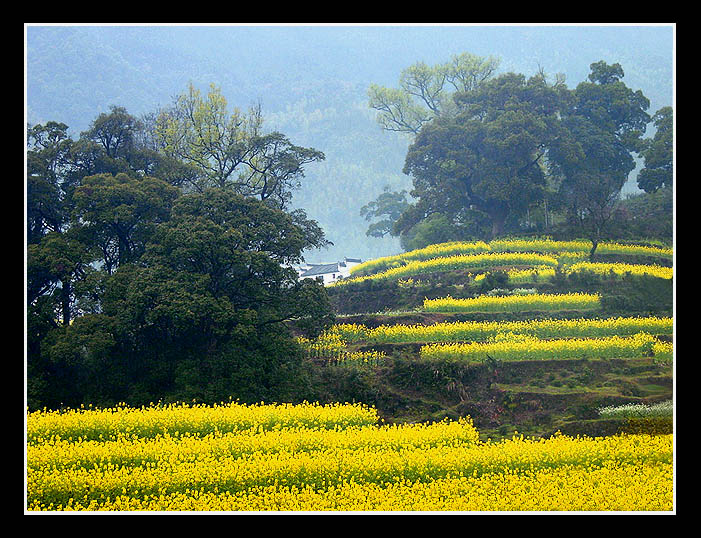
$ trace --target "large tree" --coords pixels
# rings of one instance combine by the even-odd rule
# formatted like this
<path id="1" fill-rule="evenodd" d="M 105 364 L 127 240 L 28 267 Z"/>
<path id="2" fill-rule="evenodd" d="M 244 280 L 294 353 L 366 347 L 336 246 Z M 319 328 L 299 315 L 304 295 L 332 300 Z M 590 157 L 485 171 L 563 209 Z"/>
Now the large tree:
<path id="1" fill-rule="evenodd" d="M 44 125 L 27 126 L 27 167 L 26 204 L 27 226 L 26 231 L 27 253 L 27 300 L 29 307 L 29 318 L 33 320 L 43 320 L 30 335 L 41 334 L 60 317 L 65 325 L 71 322 L 72 284 L 90 262 L 88 250 L 73 237 L 65 235 L 70 231 L 71 212 L 73 205 L 72 194 L 78 182 L 74 170 L 73 154 L 75 143 L 68 134 L 68 125 L 56 122 L 48 122 Z"/>
<path id="2" fill-rule="evenodd" d="M 112 106 L 109 113 L 101 113 L 92 123 L 89 129 L 82 135 L 99 144 L 105 152 L 106 156 L 112 159 L 128 158 L 134 147 L 138 133 L 142 128 L 140 121 L 128 113 L 124 107 Z"/>
<path id="3" fill-rule="evenodd" d="M 504 234 L 508 222 L 515 222 L 532 208 L 555 201 L 592 241 L 592 257 L 599 242 L 605 237 L 623 185 L 635 165 L 633 155 L 647 150 L 652 167 L 654 162 L 653 148 L 662 148 L 665 140 L 664 115 L 659 117 L 662 127 L 659 145 L 645 144 L 642 138 L 650 118 L 646 112 L 649 102 L 640 91 L 633 91 L 622 82 L 623 71 L 619 64 L 609 65 L 602 61 L 591 64 L 591 75 L 573 90 L 568 90 L 561 75 L 550 84 L 542 71 L 528 79 L 520 74 L 508 73 L 495 77 L 490 76 L 463 91 L 453 93 L 454 109 L 426 107 L 435 113 L 420 124 L 406 157 L 404 172 L 412 176 L 414 203 L 409 206 L 394 223 L 393 234 L 406 236 L 416 226 L 427 219 L 448 224 L 456 231 L 456 237 L 472 235 L 459 230 L 478 227 L 483 215 L 492 223 L 487 238 Z"/>
<path id="4" fill-rule="evenodd" d="M 284 135 L 278 132 L 265 133 L 262 128 L 263 120 L 259 106 L 254 106 L 245 114 L 238 109 L 229 112 L 227 101 L 217 86 L 211 85 L 206 97 L 190 83 L 187 92 L 176 97 L 172 107 L 160 113 L 155 122 L 155 137 L 162 153 L 187 165 L 196 175 L 188 177 L 190 187 L 200 193 L 209 187 L 228 188 L 240 194 L 257 198 L 281 209 L 287 209 L 293 192 L 298 189 L 307 164 L 323 160 L 326 156 L 320 151 L 295 145 Z"/>
<path id="5" fill-rule="evenodd" d="M 377 199 L 368 203 L 361 208 L 360 213 L 367 221 L 377 220 L 371 223 L 366 232 L 366 235 L 372 237 L 383 237 L 392 233 L 393 225 L 407 208 L 409 204 L 406 198 L 406 191 L 394 192 L 390 191 L 389 185 L 384 187 L 383 193 L 379 195 Z"/>
<path id="6" fill-rule="evenodd" d="M 86 244 L 92 245 L 104 271 L 110 274 L 120 265 L 137 260 L 141 256 L 156 224 L 169 220 L 171 206 L 179 194 L 178 190 L 164 181 L 147 176 L 134 178 L 123 173 L 115 175 L 107 174 L 100 174 L 83 178 L 73 195 L 74 206 L 73 217 L 75 223 L 73 227 L 74 233 L 80 235 Z"/>
<path id="7" fill-rule="evenodd" d="M 300 350 L 284 324 L 291 319 L 311 337 L 327 327 L 334 320 L 325 290 L 318 282 L 299 281 L 291 265 L 301 261 L 303 251 L 328 245 L 322 229 L 300 209 L 283 212 L 308 163 L 324 157 L 317 151 L 294 146 L 280 133 L 261 134 L 256 123 L 241 137 L 246 147 L 245 162 L 218 188 L 210 189 L 205 169 L 165 152 L 154 114 L 139 121 L 117 106 L 107 113 L 99 116 L 76 142 L 69 138 L 66 125 L 53 122 L 28 128 L 27 163 L 27 333 L 28 403 L 35 407 L 119 402 L 148 403 L 162 399 L 176 400 L 241 398 L 250 401 L 294 397 L 292 387 L 299 376 Z M 217 127 L 206 119 L 199 126 Z M 212 130 L 209 141 L 219 140 Z"/>
<path id="8" fill-rule="evenodd" d="M 454 55 L 449 62 L 430 66 L 423 62 L 418 62 L 408 67 L 401 72 L 399 80 L 399 88 L 389 88 L 372 83 L 368 90 L 369 106 L 377 111 L 377 121 L 384 130 L 406 133 L 412 136 L 417 134 L 425 124 L 440 116 L 455 113 L 455 106 L 452 97 L 455 93 L 475 90 L 481 83 L 493 76 L 499 64 L 499 59 L 494 57 L 483 58 L 466 52 L 458 55 Z"/>
<path id="9" fill-rule="evenodd" d="M 474 91 L 493 76 L 500 62 L 496 57 L 482 57 L 465 52 L 453 56 L 450 61 L 430 66 L 423 62 L 418 62 L 404 69 L 400 74 L 398 88 L 391 88 L 373 84 L 368 88 L 369 106 L 377 112 L 376 119 L 383 130 L 405 134 L 413 141 L 423 128 L 434 120 L 454 118 L 458 111 L 455 99 L 456 94 Z M 435 208 L 428 208 L 429 202 L 425 199 L 409 206 L 404 192 L 393 192 L 385 191 L 375 200 L 362 207 L 361 213 L 367 220 L 380 219 L 370 225 L 367 231 L 367 235 L 379 237 L 389 234 L 402 237 L 403 244 L 416 234 L 411 228 L 430 215 L 438 216 Z M 465 224 L 465 215 L 456 218 L 456 211 L 445 210 L 439 220 L 453 229 L 452 237 L 462 236 L 464 230 L 458 230 L 460 220 Z M 418 234 L 427 237 L 436 235 Z M 466 218 L 471 222 L 473 215 Z"/>
<path id="10" fill-rule="evenodd" d="M 543 165 L 549 140 L 557 134 L 557 116 L 561 107 L 560 86 L 550 86 L 542 74 L 527 79 L 522 75 L 508 73 L 482 83 L 474 90 L 454 96 L 460 111 L 455 117 L 439 117 L 424 126 L 409 149 L 403 172 L 412 176 L 414 187 L 411 193 L 418 201 L 411 212 L 397 222 L 396 228 L 403 232 L 435 212 L 447 215 L 457 224 L 467 221 L 470 211 L 486 213 L 491 222 L 491 238 L 501 234 L 508 216 L 524 212 L 533 199 L 542 199 L 546 181 Z"/>
<path id="11" fill-rule="evenodd" d="M 561 177 L 560 194 L 568 209 L 570 219 L 579 225 L 593 244 L 589 256 L 594 257 L 597 246 L 607 235 L 610 223 L 618 204 L 621 190 L 635 166 L 633 154 L 641 151 L 645 147 L 642 138 L 650 118 L 646 112 L 650 101 L 639 91 L 633 91 L 622 82 L 624 72 L 619 64 L 609 65 L 601 61 L 592 64 L 588 80 L 579 84 L 572 92 L 571 106 L 564 110 L 561 123 L 564 128 L 549 153 L 553 165 Z"/>
<path id="12" fill-rule="evenodd" d="M 27 229 L 27 244 L 37 243 L 47 232 L 61 232 L 70 218 L 70 193 L 73 186 L 67 173 L 71 166 L 71 149 L 74 143 L 68 134 L 68 125 L 56 122 L 48 122 L 44 125 L 27 126 Z"/>
<path id="13" fill-rule="evenodd" d="M 170 218 L 156 226 L 138 263 L 124 263 L 102 281 L 101 312 L 84 315 L 71 325 L 50 332 L 43 343 L 43 351 L 55 376 L 75 385 L 75 391 L 62 394 L 75 405 L 82 400 L 106 403 L 120 401 L 139 404 L 160 400 L 193 400 L 213 402 L 232 397 L 251 402 L 279 398 L 293 398 L 300 371 L 301 352 L 284 322 L 295 319 L 313 335 L 328 327 L 334 318 L 322 284 L 312 281 L 299 282 L 291 264 L 301 260 L 303 250 L 312 246 L 316 238 L 307 236 L 290 215 L 261 202 L 223 189 L 209 189 L 203 192 L 183 195 L 174 201 Z"/>

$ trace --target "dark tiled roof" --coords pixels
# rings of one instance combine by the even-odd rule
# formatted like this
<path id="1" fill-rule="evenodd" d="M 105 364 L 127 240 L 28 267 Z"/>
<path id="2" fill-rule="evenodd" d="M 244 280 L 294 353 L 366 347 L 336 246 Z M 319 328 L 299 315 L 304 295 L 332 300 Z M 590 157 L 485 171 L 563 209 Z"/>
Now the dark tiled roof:
<path id="1" fill-rule="evenodd" d="M 339 272 L 338 267 L 338 263 L 333 263 L 331 264 L 322 264 L 313 266 L 309 269 L 300 275 L 302 277 L 313 276 L 331 273 Z"/>

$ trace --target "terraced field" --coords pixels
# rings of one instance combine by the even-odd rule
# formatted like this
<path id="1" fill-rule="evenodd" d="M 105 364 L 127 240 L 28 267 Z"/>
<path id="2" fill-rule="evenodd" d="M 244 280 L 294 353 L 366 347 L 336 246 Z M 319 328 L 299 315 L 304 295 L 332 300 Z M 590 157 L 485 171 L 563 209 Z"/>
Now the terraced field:
<path id="1" fill-rule="evenodd" d="M 27 416 L 27 511 L 265 511 L 288 512 L 325 511 L 625 511 L 670 512 L 674 510 L 674 331 L 671 251 L 647 247 L 606 244 L 597 263 L 583 261 L 586 243 L 516 240 L 466 245 L 441 245 L 361 266 L 355 277 L 328 289 L 339 314 L 335 325 L 316 339 L 300 339 L 319 401 L 296 404 L 153 405 L 149 407 L 28 412 Z"/>
<path id="2" fill-rule="evenodd" d="M 351 277 L 328 288 L 338 314 L 336 325 L 314 341 L 302 341 L 313 361 L 331 368 L 347 368 L 366 383 L 384 417 L 389 421 L 410 422 L 471 415 L 482 435 L 500 439 L 516 431 L 546 437 L 558 430 L 573 433 L 608 433 L 634 428 L 629 422 L 599 416 L 600 407 L 634 404 L 649 405 L 673 399 L 673 250 L 648 245 L 600 244 L 594 261 L 588 260 L 590 242 L 516 239 L 483 243 L 447 243 L 354 266 Z"/>
<path id="3" fill-rule="evenodd" d="M 382 425 L 374 409 L 359 405 L 242 405 L 232 403 L 218 406 L 156 406 L 144 408 L 84 409 L 60 412 L 37 411 L 28 415 L 27 478 L 27 506 L 30 511 L 297 511 L 643 511 L 671 511 L 673 507 L 673 436 L 640 434 L 597 438 L 578 438 L 559 435 L 540 441 L 519 436 L 500 442 L 481 442 L 471 419 L 424 424 Z"/>

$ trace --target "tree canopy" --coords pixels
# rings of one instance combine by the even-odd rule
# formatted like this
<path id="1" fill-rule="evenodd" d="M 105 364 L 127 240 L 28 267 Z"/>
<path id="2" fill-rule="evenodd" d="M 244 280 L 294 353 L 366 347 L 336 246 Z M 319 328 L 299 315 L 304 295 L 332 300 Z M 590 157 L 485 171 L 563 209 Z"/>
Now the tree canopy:
<path id="1" fill-rule="evenodd" d="M 656 128 L 655 136 L 651 139 L 646 139 L 641 154 L 644 160 L 644 167 L 639 172 L 637 181 L 640 188 L 647 193 L 653 193 L 663 187 L 671 188 L 673 184 L 673 138 L 674 132 L 673 111 L 672 107 L 664 107 L 655 113 L 652 119 Z"/>
<path id="2" fill-rule="evenodd" d="M 572 92 L 572 104 L 563 118 L 568 149 L 574 147 L 575 151 L 562 152 L 562 144 L 554 151 L 552 160 L 562 179 L 560 194 L 569 211 L 570 218 L 581 225 L 581 229 L 592 242 L 592 256 L 600 241 L 606 237 L 606 230 L 620 197 L 621 189 L 635 166 L 633 154 L 639 152 L 643 146 L 642 137 L 651 118 L 646 111 L 649 107 L 649 102 L 639 90 L 635 92 L 622 83 L 623 70 L 619 64 L 608 65 L 604 62 L 592 63 L 588 82 L 582 82 Z"/>
<path id="3" fill-rule="evenodd" d="M 459 223 L 468 211 L 480 211 L 488 215 L 492 223 L 491 236 L 503 234 L 504 224 L 510 213 L 522 211 L 534 199 L 541 199 L 545 183 L 545 176 L 541 165 L 549 138 L 555 134 L 555 118 L 560 109 L 557 97 L 557 88 L 549 87 L 542 76 L 537 76 L 527 80 L 523 75 L 506 74 L 483 83 L 478 89 L 456 95 L 455 100 L 461 111 L 455 116 L 438 118 L 422 129 L 408 151 L 404 172 L 414 178 L 414 189 L 410 194 L 420 200 L 426 215 L 437 212 L 447 214 Z M 409 221 L 403 225 L 412 225 L 417 223 Z"/>
<path id="4" fill-rule="evenodd" d="M 588 79 L 570 90 L 560 74 L 551 83 L 543 70 L 529 78 L 517 73 L 494 74 L 499 62 L 466 54 L 454 57 L 453 72 L 472 73 L 452 94 L 444 90 L 451 71 L 446 65 L 432 68 L 417 63 L 401 73 L 399 90 L 382 90 L 373 84 L 370 89 L 370 107 L 378 111 L 377 122 L 386 130 L 401 130 L 412 135 L 403 171 L 412 178 L 413 188 L 410 193 L 414 201 L 398 215 L 389 213 L 385 220 L 372 224 L 367 233 L 390 229 L 393 235 L 416 240 L 426 234 L 418 232 L 418 225 L 433 230 L 427 237 L 474 237 L 485 239 L 501 236 L 520 222 L 530 222 L 530 215 L 542 211 L 546 228 L 552 221 L 547 211 L 563 211 L 562 225 L 573 226 L 592 241 L 592 256 L 598 243 L 611 232 L 610 224 L 620 201 L 621 190 L 635 166 L 635 156 L 644 157 L 646 165 L 639 177 L 640 186 L 651 192 L 663 185 L 671 185 L 671 109 L 666 107 L 653 116 L 657 130 L 654 139 L 642 138 L 651 119 L 647 111 L 650 102 L 641 92 L 627 88 L 620 63 L 592 62 Z M 382 201 L 402 194 L 387 192 L 363 209 L 366 218 L 380 218 L 383 214 L 369 210 L 382 207 Z M 396 97 L 391 107 L 389 95 Z M 403 121 L 412 116 L 416 122 Z"/>
<path id="5" fill-rule="evenodd" d="M 262 129 L 263 120 L 259 106 L 254 106 L 245 114 L 237 108 L 230 112 L 226 100 L 217 86 L 212 85 L 205 98 L 200 91 L 190 84 L 187 92 L 176 97 L 172 106 L 156 115 L 154 131 L 156 143 L 167 157 L 180 161 L 189 167 L 195 174 L 187 179 L 189 186 L 200 192 L 210 187 L 229 188 L 246 196 L 251 196 L 270 203 L 281 209 L 287 209 L 294 190 L 298 189 L 307 164 L 324 160 L 325 156 L 321 151 L 292 144 L 288 138 L 279 132 L 264 133 Z"/>
<path id="6" fill-rule="evenodd" d="M 494 57 L 483 58 L 469 53 L 454 55 L 448 63 L 430 66 L 423 62 L 418 62 L 401 71 L 399 82 L 400 89 L 388 88 L 373 84 L 368 88 L 369 106 L 378 112 L 377 120 L 385 130 L 401 132 L 416 135 L 426 123 L 442 115 L 451 113 L 454 109 L 452 95 L 456 92 L 467 92 L 475 89 L 484 81 L 491 77 L 499 65 L 499 60 Z"/>
<path id="7" fill-rule="evenodd" d="M 66 125 L 54 122 L 28 128 L 27 169 L 27 210 L 28 402 L 31 407 L 127 402 L 138 405 L 158 401 L 222 401 L 231 397 L 251 402 L 274 398 L 292 398 L 294 384 L 303 383 L 301 350 L 285 323 L 294 319 L 304 334 L 316 335 L 334 320 L 323 285 L 315 281 L 299 281 L 293 265 L 303 262 L 304 251 L 329 244 L 322 229 L 300 209 L 288 209 L 289 193 L 304 176 L 304 166 L 324 157 L 315 150 L 293 145 L 282 133 L 263 133 L 260 118 L 244 129 L 225 114 L 225 104 L 213 90 L 194 115 L 201 123 L 172 124 L 187 131 L 189 153 L 178 154 L 162 144 L 154 114 L 140 121 L 118 106 L 98 116 L 76 142 L 68 137 Z M 213 163 L 245 145 L 229 175 L 214 173 Z M 214 133 L 219 126 L 231 130 L 223 136 Z"/>

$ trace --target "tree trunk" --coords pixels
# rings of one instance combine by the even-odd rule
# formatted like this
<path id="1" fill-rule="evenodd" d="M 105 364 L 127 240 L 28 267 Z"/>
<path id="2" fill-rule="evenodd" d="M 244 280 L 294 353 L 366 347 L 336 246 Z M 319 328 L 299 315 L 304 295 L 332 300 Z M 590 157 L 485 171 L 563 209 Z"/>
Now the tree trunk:
<path id="1" fill-rule="evenodd" d="M 596 249 L 597 249 L 599 242 L 598 238 L 597 240 L 592 239 L 592 246 L 589 253 L 589 260 L 593 262 Z"/>
<path id="2" fill-rule="evenodd" d="M 544 228 L 546 232 L 548 228 L 548 216 L 547 199 L 544 198 L 543 203 L 544 201 Z"/>
<path id="3" fill-rule="evenodd" d="M 69 326 L 71 318 L 70 307 L 70 281 L 67 277 L 61 281 L 61 295 L 62 317 L 62 322 L 64 326 Z"/>
<path id="4" fill-rule="evenodd" d="M 488 212 L 492 222 L 491 236 L 490 239 L 494 239 L 502 235 L 504 231 L 505 222 L 508 215 L 508 207 L 502 203 L 498 203 L 491 206 Z"/>
<path id="5" fill-rule="evenodd" d="M 504 221 L 502 218 L 501 220 L 497 219 L 493 219 L 493 222 L 492 226 L 490 239 L 495 239 L 503 234 L 504 226 Z"/>

